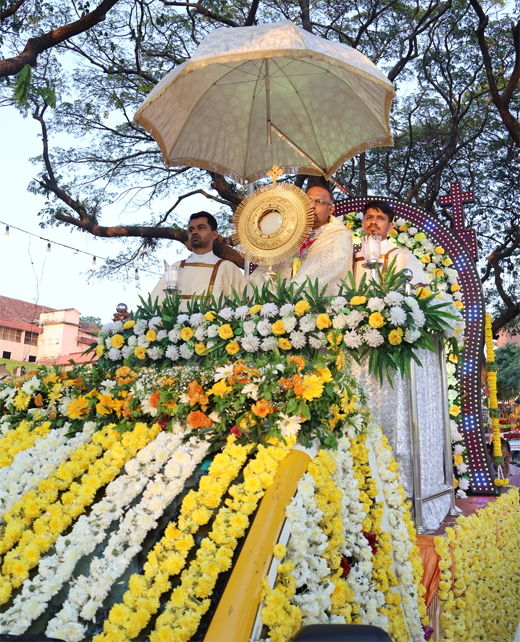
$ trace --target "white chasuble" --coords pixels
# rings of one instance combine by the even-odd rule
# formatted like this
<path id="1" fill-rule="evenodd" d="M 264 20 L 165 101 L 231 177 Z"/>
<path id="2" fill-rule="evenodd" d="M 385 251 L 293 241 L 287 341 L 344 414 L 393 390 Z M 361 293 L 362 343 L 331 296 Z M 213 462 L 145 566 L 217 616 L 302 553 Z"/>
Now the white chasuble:
<path id="1" fill-rule="evenodd" d="M 322 288 L 326 286 L 325 296 L 337 295 L 341 285 L 341 279 L 346 280 L 348 272 L 352 270 L 353 246 L 351 233 L 336 217 L 331 216 L 328 223 L 311 232 L 307 247 L 295 257 L 273 266 L 273 270 L 279 274 L 282 280 L 286 279 L 288 283 L 294 283 L 298 286 L 306 282 L 308 276 L 313 284 L 317 278 Z M 249 282 L 257 287 L 261 287 L 267 281 L 266 272 L 270 269 L 266 266 L 259 266 L 250 277 Z M 301 259 L 301 265 L 293 276 L 294 259 Z"/>
<path id="2" fill-rule="evenodd" d="M 180 267 L 183 263 L 179 283 L 179 289 L 182 300 L 180 310 L 186 312 L 188 301 L 194 296 L 213 294 L 217 301 L 222 292 L 225 296 L 232 296 L 232 285 L 240 296 L 246 286 L 246 278 L 240 269 L 232 262 L 220 259 L 212 252 L 199 255 L 193 253 L 184 261 L 178 261 L 172 265 Z M 150 295 L 153 302 L 157 296 L 159 305 L 165 300 L 166 277 L 164 274 Z"/>

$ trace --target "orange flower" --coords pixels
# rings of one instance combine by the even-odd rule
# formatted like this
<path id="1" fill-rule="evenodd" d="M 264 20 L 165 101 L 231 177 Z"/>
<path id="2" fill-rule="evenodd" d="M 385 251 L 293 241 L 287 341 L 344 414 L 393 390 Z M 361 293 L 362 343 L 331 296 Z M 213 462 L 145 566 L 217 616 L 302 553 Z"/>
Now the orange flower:
<path id="1" fill-rule="evenodd" d="M 210 427 L 212 424 L 212 420 L 208 417 L 201 411 L 197 410 L 189 413 L 187 417 L 187 421 L 193 428 L 198 429 L 206 427 Z"/>
<path id="2" fill-rule="evenodd" d="M 190 407 L 191 407 L 198 403 L 200 404 L 203 410 L 206 410 L 208 403 L 208 396 L 204 394 L 203 389 L 197 381 L 192 381 L 188 386 L 188 396 L 190 399 Z"/>
<path id="3" fill-rule="evenodd" d="M 71 419 L 77 419 L 88 412 L 88 400 L 84 397 L 80 396 L 70 401 L 67 405 L 67 416 Z"/>
<path id="4" fill-rule="evenodd" d="M 288 390 L 292 388 L 293 384 L 291 380 L 292 379 L 289 379 L 283 378 L 279 380 L 279 384 L 281 385 L 284 390 Z"/>
<path id="5" fill-rule="evenodd" d="M 274 408 L 270 401 L 265 399 L 261 399 L 251 406 L 251 411 L 257 416 L 263 418 L 274 411 Z"/>
<path id="6" fill-rule="evenodd" d="M 99 400 L 96 406 L 96 410 L 97 414 L 102 415 L 107 415 L 111 413 L 112 409 L 112 404 L 113 400 L 111 394 L 100 394 L 98 398 Z"/>
<path id="7" fill-rule="evenodd" d="M 289 364 L 294 362 L 297 364 L 298 370 L 299 372 L 305 368 L 305 360 L 300 356 L 290 356 L 288 360 Z"/>
<path id="8" fill-rule="evenodd" d="M 42 407 L 43 405 L 43 399 L 41 394 L 39 393 L 35 396 L 34 401 L 36 406 L 38 407 Z"/>
<path id="9" fill-rule="evenodd" d="M 153 408 L 157 408 L 160 400 L 160 394 L 159 390 L 155 390 L 150 397 L 150 404 Z"/>

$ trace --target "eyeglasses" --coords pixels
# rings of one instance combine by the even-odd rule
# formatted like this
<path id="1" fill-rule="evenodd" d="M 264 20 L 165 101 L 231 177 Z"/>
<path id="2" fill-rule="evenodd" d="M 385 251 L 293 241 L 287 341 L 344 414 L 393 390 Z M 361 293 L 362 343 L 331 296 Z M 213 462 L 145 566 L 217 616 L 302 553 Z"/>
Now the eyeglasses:
<path id="1" fill-rule="evenodd" d="M 322 199 L 309 199 L 312 205 L 313 204 L 326 205 L 331 206 L 332 204 L 327 202 Z"/>

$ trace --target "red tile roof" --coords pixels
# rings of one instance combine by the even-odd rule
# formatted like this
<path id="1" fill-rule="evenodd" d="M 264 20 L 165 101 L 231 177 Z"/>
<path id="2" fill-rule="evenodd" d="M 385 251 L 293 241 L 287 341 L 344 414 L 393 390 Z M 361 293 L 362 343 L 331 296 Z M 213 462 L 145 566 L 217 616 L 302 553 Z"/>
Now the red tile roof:
<path id="1" fill-rule="evenodd" d="M 40 332 L 39 323 L 39 315 L 44 312 L 51 312 L 56 311 L 52 308 L 3 296 L 0 295 L 0 325 L 28 331 Z"/>

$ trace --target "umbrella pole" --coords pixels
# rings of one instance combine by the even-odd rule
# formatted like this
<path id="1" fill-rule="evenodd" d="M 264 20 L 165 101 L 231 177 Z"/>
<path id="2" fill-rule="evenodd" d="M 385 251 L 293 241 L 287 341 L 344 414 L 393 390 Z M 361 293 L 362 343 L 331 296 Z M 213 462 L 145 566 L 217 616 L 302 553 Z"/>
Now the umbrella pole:
<path id="1" fill-rule="evenodd" d="M 286 142 L 291 146 L 304 158 L 316 169 L 325 177 L 325 171 L 314 161 L 300 148 L 284 134 L 275 126 L 269 121 L 270 115 L 270 106 L 268 109 L 268 127 L 274 131 L 280 138 Z M 342 186 L 336 181 L 331 177 L 329 180 L 337 187 L 343 192 L 348 195 L 352 195 L 350 191 Z M 270 145 L 270 136 L 268 136 L 268 145 Z M 267 91 L 267 80 L 266 82 L 266 93 Z M 269 96 L 268 92 L 266 96 Z"/>
<path id="2" fill-rule="evenodd" d="M 272 127 L 270 109 L 270 81 L 268 65 L 268 61 L 269 60 L 265 59 L 265 73 L 264 77 L 266 96 L 267 127 L 267 145 L 271 147 L 271 131 Z"/>

